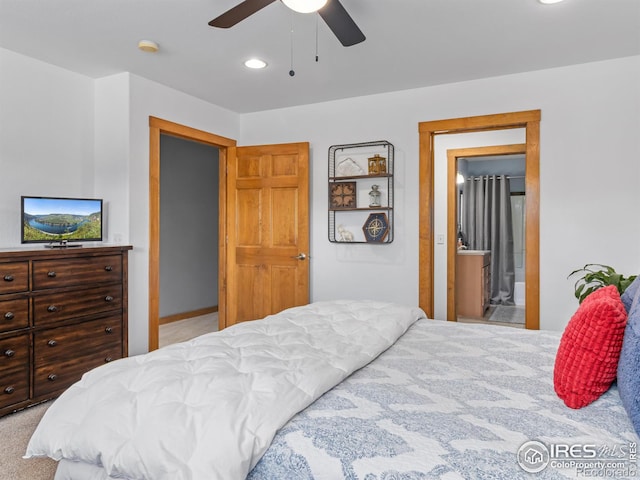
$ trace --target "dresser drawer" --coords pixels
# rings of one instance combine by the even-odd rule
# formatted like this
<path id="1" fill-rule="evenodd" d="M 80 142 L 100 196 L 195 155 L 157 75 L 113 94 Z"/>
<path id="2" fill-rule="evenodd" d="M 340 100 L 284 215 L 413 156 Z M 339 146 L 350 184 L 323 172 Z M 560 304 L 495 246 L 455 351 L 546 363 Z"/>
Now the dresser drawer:
<path id="1" fill-rule="evenodd" d="M 35 364 L 39 366 L 66 362 L 70 359 L 77 358 L 79 365 L 83 363 L 82 358 L 92 355 L 95 351 L 103 351 L 105 348 L 114 352 L 111 358 L 120 358 L 122 354 L 122 321 L 120 316 L 114 316 L 82 323 L 44 330 L 34 334 L 34 348 Z"/>
<path id="2" fill-rule="evenodd" d="M 122 293 L 122 285 L 118 284 L 73 291 L 60 292 L 37 296 L 33 300 L 33 319 L 34 325 L 39 326 L 83 316 L 112 311 L 121 311 L 123 302 Z"/>
<path id="3" fill-rule="evenodd" d="M 34 347 L 35 360 L 34 387 L 34 392 L 37 397 L 59 392 L 80 379 L 83 374 L 91 369 L 122 357 L 122 325 L 120 317 L 110 317 L 103 319 L 95 320 L 81 324 L 47 330 L 35 334 Z"/>
<path id="4" fill-rule="evenodd" d="M 0 340 L 0 407 L 4 407 L 27 399 L 29 395 L 29 338 L 28 333 L 14 337 L 7 338 Z"/>
<path id="5" fill-rule="evenodd" d="M 57 396 L 70 386 L 80 380 L 85 373 L 92 369 L 121 357 L 116 355 L 118 349 L 114 347 L 103 347 L 101 349 L 83 357 L 71 358 L 67 361 L 54 364 L 41 366 L 36 364 L 34 375 L 34 397 L 42 399 L 49 396 Z"/>
<path id="6" fill-rule="evenodd" d="M 9 369 L 0 369 L 0 408 L 4 407 L 27 400 L 29 396 L 29 365 L 25 362 L 23 366 Z"/>
<path id="7" fill-rule="evenodd" d="M 0 332 L 10 331 L 21 328 L 25 328 L 29 326 L 28 298 L 19 298 L 19 299 L 9 300 L 0 300 Z"/>
<path id="8" fill-rule="evenodd" d="M 26 334 L 0 339 L 0 372 L 24 365 L 28 365 L 29 359 L 29 335 Z"/>
<path id="9" fill-rule="evenodd" d="M 28 290 L 29 286 L 28 282 L 29 276 L 28 262 L 22 262 L 0 263 L 0 294 L 15 293 L 23 292 Z"/>
<path id="10" fill-rule="evenodd" d="M 84 257 L 72 259 L 40 260 L 33 262 L 33 290 L 52 288 L 87 284 L 91 283 L 118 282 L 122 281 L 122 258 L 119 254 L 110 256 Z"/>

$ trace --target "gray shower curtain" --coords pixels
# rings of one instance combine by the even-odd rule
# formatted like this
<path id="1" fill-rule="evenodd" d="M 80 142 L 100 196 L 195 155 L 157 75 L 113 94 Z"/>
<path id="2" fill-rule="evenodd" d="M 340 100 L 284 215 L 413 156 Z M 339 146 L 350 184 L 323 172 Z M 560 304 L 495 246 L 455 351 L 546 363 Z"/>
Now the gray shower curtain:
<path id="1" fill-rule="evenodd" d="M 468 249 L 475 250 L 491 250 L 491 304 L 514 305 L 514 287 L 515 277 L 513 243 L 513 234 L 509 179 L 504 175 L 494 176 L 470 177 L 466 179 L 463 194 L 463 211 L 461 227 Z"/>

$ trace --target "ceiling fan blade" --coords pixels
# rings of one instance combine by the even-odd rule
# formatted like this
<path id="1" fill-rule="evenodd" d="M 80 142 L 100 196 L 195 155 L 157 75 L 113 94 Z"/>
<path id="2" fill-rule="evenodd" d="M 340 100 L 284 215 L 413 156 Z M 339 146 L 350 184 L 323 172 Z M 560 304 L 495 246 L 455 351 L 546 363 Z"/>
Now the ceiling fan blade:
<path id="1" fill-rule="evenodd" d="M 353 20 L 339 0 L 329 0 L 325 6 L 318 11 L 319 14 L 341 43 L 345 46 L 351 46 L 364 41 L 366 37 Z"/>
<path id="2" fill-rule="evenodd" d="M 277 0 L 246 0 L 207 23 L 212 27 L 227 28 L 231 27 Z"/>

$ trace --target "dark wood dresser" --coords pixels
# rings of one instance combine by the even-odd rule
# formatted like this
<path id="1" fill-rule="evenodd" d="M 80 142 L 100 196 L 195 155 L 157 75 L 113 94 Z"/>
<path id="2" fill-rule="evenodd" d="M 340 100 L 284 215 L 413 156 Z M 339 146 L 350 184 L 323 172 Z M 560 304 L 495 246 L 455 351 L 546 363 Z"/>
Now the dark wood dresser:
<path id="1" fill-rule="evenodd" d="M 45 249 L 0 250 L 0 416 L 59 395 L 87 371 L 112 360 L 124 357 L 128 355 L 127 282 L 129 246 L 97 246 L 59 249 Z"/>

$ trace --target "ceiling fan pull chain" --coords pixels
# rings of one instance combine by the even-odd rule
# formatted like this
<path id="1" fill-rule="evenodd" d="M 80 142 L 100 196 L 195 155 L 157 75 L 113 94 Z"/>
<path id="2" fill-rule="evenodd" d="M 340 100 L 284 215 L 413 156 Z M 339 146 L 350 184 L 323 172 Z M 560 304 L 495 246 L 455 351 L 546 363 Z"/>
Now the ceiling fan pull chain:
<path id="1" fill-rule="evenodd" d="M 291 54 L 290 63 L 290 69 L 289 74 L 292 78 L 295 75 L 294 66 L 293 67 L 294 61 L 294 14 L 292 10 L 291 15 L 291 19 L 290 42 L 290 56 Z"/>
<path id="2" fill-rule="evenodd" d="M 315 16 L 316 20 L 315 37 L 315 61 L 317 62 L 319 61 L 318 44 L 318 29 L 319 15 L 317 15 Z"/>

